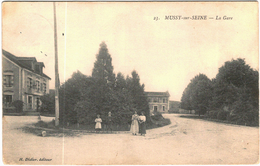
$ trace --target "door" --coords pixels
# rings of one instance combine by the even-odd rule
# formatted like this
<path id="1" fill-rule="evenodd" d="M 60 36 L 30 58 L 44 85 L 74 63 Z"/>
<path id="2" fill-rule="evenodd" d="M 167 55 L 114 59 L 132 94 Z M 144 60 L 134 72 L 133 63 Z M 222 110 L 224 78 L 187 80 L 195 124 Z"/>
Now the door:
<path id="1" fill-rule="evenodd" d="M 40 98 L 37 97 L 36 100 L 36 105 L 37 113 L 40 109 Z"/>
<path id="2" fill-rule="evenodd" d="M 154 112 L 157 112 L 157 106 L 154 106 Z"/>
<path id="3" fill-rule="evenodd" d="M 32 109 L 32 96 L 28 96 L 28 109 Z"/>

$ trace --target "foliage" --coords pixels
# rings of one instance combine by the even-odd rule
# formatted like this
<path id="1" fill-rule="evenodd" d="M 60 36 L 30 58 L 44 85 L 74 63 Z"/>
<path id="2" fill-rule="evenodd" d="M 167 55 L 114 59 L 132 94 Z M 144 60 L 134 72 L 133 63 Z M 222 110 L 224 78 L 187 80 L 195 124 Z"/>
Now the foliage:
<path id="1" fill-rule="evenodd" d="M 131 117 L 134 112 L 135 111 L 139 112 L 144 111 L 149 123 L 149 109 L 147 99 L 144 93 L 144 85 L 141 85 L 139 76 L 136 71 L 132 71 L 132 77 L 127 76 L 126 80 L 123 74 L 119 72 L 116 76 L 113 72 L 112 59 L 108 51 L 106 44 L 104 42 L 100 44 L 99 52 L 96 56 L 96 60 L 92 72 L 92 76 L 88 77 L 78 71 L 60 87 L 60 120 L 64 126 L 68 122 L 71 124 L 79 123 L 88 125 L 93 124 L 97 114 L 100 114 L 102 119 L 102 124 L 106 124 L 108 121 L 108 112 L 112 113 L 112 122 L 117 125 L 128 126 L 131 122 Z"/>
<path id="2" fill-rule="evenodd" d="M 199 75 L 194 78 L 183 92 L 181 107 L 182 108 L 190 110 L 191 109 L 198 111 L 204 112 L 208 110 L 213 110 L 208 112 L 208 117 L 214 119 L 233 121 L 240 124 L 258 124 L 259 120 L 259 92 L 258 83 L 259 75 L 258 71 L 253 69 L 248 65 L 246 64 L 244 59 L 240 59 L 235 60 L 227 61 L 223 66 L 219 68 L 219 71 L 215 78 L 210 82 L 205 75 Z"/>
<path id="3" fill-rule="evenodd" d="M 87 100 L 83 100 L 81 101 L 80 101 L 76 104 L 74 108 L 74 112 L 76 112 L 77 118 L 77 122 L 81 124 L 83 123 L 84 124 L 89 124 L 94 123 L 94 119 L 96 118 L 96 114 L 93 110 L 93 105 Z"/>
<path id="4" fill-rule="evenodd" d="M 256 107 L 255 109 L 252 98 L 252 94 L 250 94 L 250 90 L 248 89 L 240 89 L 238 93 L 239 95 L 238 100 L 232 105 L 232 109 L 235 110 L 231 113 L 235 114 L 233 116 L 234 118 L 232 119 L 236 119 L 238 123 L 242 123 L 243 124 L 248 123 L 246 124 L 255 123 L 259 124 L 259 111 Z"/>
<path id="5" fill-rule="evenodd" d="M 77 114 L 74 108 L 77 103 L 81 100 L 82 96 L 82 90 L 89 85 L 93 84 L 91 78 L 88 77 L 83 74 L 79 71 L 73 73 L 71 78 L 66 81 L 60 88 L 59 91 L 59 99 L 60 115 L 59 113 L 60 122 L 64 124 L 63 125 L 67 123 L 67 122 L 72 123 L 76 123 L 77 121 Z"/>
<path id="6" fill-rule="evenodd" d="M 164 118 L 160 112 L 155 112 L 151 115 L 151 119 L 156 121 L 160 120 Z"/>
<path id="7" fill-rule="evenodd" d="M 222 110 L 220 111 L 218 111 L 217 118 L 219 120 L 227 120 L 227 115 L 228 117 L 229 112 Z"/>
<path id="8" fill-rule="evenodd" d="M 230 106 L 234 104 L 237 100 L 239 96 L 238 92 L 242 89 L 247 89 L 247 90 L 250 95 L 250 102 L 253 104 L 254 108 L 258 108 L 259 96 L 258 81 L 259 77 L 258 75 L 258 71 L 254 70 L 248 65 L 245 63 L 244 59 L 236 59 L 238 60 L 233 60 L 226 62 L 223 66 L 219 68 L 219 72 L 216 77 L 214 87 L 214 92 L 213 109 L 225 106 Z"/>
<path id="9" fill-rule="evenodd" d="M 208 113 L 208 117 L 212 119 L 217 119 L 218 111 L 209 111 Z"/>
<path id="10" fill-rule="evenodd" d="M 190 110 L 194 110 L 198 112 L 200 116 L 200 114 L 205 114 L 209 109 L 210 102 L 212 97 L 212 92 L 213 92 L 211 80 L 205 75 L 203 74 L 199 74 L 192 79 L 190 83 L 184 91 L 183 94 L 181 101 L 181 108 Z"/>
<path id="11" fill-rule="evenodd" d="M 151 121 L 153 121 L 153 123 L 148 123 L 147 128 L 160 127 L 167 125 L 169 125 L 171 123 L 170 119 L 165 119 L 160 112 L 154 112 L 151 116 Z"/>
<path id="12" fill-rule="evenodd" d="M 50 93 L 40 97 L 40 99 L 42 103 L 41 108 L 41 112 L 46 112 L 50 114 L 55 114 L 55 95 L 54 93 Z"/>
<path id="13" fill-rule="evenodd" d="M 131 73 L 132 75 L 132 77 L 127 77 L 126 81 L 126 85 L 128 90 L 130 93 L 132 97 L 134 106 L 139 114 L 143 111 L 147 119 L 147 122 L 150 122 L 150 113 L 149 106 L 146 94 L 144 92 L 144 84 L 141 85 L 140 83 L 140 79 L 138 74 L 135 70 Z"/>
<path id="14" fill-rule="evenodd" d="M 12 103 L 13 105 L 16 109 L 16 112 L 22 112 L 23 110 L 23 101 L 19 100 L 16 100 Z"/>
<path id="15" fill-rule="evenodd" d="M 107 46 L 104 41 L 100 45 L 99 53 L 96 56 L 96 60 L 94 64 L 94 67 L 92 71 L 92 76 L 94 79 L 101 80 L 103 86 L 105 84 L 112 86 L 114 85 L 115 81 L 115 75 L 113 72 L 112 60 L 111 56 L 108 51 Z"/>

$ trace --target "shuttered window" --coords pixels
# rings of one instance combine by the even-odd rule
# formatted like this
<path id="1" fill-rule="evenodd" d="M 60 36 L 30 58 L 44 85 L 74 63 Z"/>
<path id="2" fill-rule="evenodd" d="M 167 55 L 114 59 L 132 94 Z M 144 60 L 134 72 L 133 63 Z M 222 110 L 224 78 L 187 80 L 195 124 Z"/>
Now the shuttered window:
<path id="1" fill-rule="evenodd" d="M 33 85 L 32 78 L 29 78 L 28 76 L 27 81 L 27 87 L 31 89 Z"/>
<path id="2" fill-rule="evenodd" d="M 12 103 L 12 95 L 4 95 L 3 99 L 3 103 L 5 107 L 10 107 Z"/>
<path id="3" fill-rule="evenodd" d="M 14 83 L 14 76 L 12 75 L 4 75 L 3 81 L 5 86 L 8 87 L 13 87 Z"/>
<path id="4" fill-rule="evenodd" d="M 46 85 L 47 84 L 43 83 L 43 92 L 46 93 Z"/>
<path id="5" fill-rule="evenodd" d="M 39 93 L 40 90 L 40 83 L 37 79 L 36 81 L 36 88 Z"/>
<path id="6" fill-rule="evenodd" d="M 43 83 L 41 83 L 40 86 L 40 90 L 43 91 Z"/>

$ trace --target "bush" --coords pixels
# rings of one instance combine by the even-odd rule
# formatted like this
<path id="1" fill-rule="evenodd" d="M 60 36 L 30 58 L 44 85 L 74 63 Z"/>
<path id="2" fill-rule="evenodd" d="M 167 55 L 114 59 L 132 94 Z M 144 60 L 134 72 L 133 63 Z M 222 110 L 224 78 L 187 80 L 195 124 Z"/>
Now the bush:
<path id="1" fill-rule="evenodd" d="M 51 114 L 55 114 L 55 95 L 53 94 L 47 94 L 45 95 L 40 97 L 40 99 L 42 103 L 41 108 L 41 112 L 46 112 Z"/>
<path id="2" fill-rule="evenodd" d="M 96 119 L 96 114 L 93 107 L 92 106 L 91 102 L 87 101 L 80 101 L 75 105 L 74 112 L 76 113 L 77 117 L 77 122 L 83 124 L 89 124 L 94 123 L 95 117 Z M 102 117 L 101 115 L 101 119 L 103 119 Z"/>
<path id="3" fill-rule="evenodd" d="M 158 121 L 159 120 L 164 119 L 161 113 L 159 112 L 154 112 L 151 117 L 152 120 Z"/>
<path id="4" fill-rule="evenodd" d="M 217 119 L 218 113 L 218 111 L 209 111 L 209 118 L 213 119 Z"/>
<path id="5" fill-rule="evenodd" d="M 19 113 L 23 111 L 23 102 L 21 100 L 17 100 L 13 102 L 13 106 L 16 108 L 16 112 L 18 112 Z"/>
<path id="6" fill-rule="evenodd" d="M 222 111 L 218 111 L 217 118 L 219 120 L 227 120 L 227 115 L 228 117 L 229 112 L 221 110 Z"/>

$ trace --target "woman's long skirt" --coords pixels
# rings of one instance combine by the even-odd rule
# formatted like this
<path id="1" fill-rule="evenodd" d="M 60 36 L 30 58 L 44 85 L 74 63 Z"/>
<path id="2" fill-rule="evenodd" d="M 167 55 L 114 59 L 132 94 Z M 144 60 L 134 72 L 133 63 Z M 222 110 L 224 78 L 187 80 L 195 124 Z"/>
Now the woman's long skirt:
<path id="1" fill-rule="evenodd" d="M 137 134 L 139 132 L 139 128 L 138 121 L 137 120 L 133 120 L 132 122 L 130 131 L 134 134 Z"/>
<path id="2" fill-rule="evenodd" d="M 146 134 L 146 126 L 145 122 L 144 122 L 140 124 L 140 133 L 142 134 Z"/>

